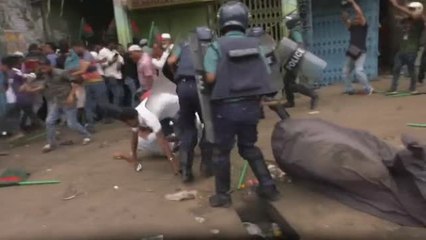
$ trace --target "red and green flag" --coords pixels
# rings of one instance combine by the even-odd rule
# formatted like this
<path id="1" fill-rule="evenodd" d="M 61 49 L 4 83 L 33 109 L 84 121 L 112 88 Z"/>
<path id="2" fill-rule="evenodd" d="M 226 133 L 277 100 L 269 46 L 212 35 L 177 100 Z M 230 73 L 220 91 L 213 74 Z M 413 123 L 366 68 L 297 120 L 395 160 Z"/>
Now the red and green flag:
<path id="1" fill-rule="evenodd" d="M 80 29 L 79 33 L 80 39 L 87 38 L 93 37 L 94 33 L 92 26 L 86 22 L 84 18 L 81 19 Z"/>

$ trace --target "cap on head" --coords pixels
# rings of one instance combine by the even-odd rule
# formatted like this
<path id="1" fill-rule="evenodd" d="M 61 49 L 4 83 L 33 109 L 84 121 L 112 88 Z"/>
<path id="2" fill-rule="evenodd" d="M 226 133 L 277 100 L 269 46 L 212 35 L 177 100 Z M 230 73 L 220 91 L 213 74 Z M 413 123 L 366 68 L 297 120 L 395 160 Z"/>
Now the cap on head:
<path id="1" fill-rule="evenodd" d="M 129 52 L 142 51 L 142 48 L 138 45 L 131 45 L 128 49 Z"/>
<path id="2" fill-rule="evenodd" d="M 145 39 L 141 39 L 139 42 L 139 45 L 142 47 L 146 46 L 148 44 L 148 40 L 144 38 Z"/>
<path id="3" fill-rule="evenodd" d="M 165 33 L 161 34 L 161 39 L 164 40 L 170 40 L 171 39 L 171 35 L 168 33 Z"/>
<path id="4" fill-rule="evenodd" d="M 231 27 L 235 27 L 240 28 L 243 30 L 247 29 L 249 24 L 250 12 L 248 8 L 244 3 L 237 1 L 230 1 L 221 6 L 219 10 L 218 15 L 220 30 L 223 30 L 224 28 Z"/>
<path id="5" fill-rule="evenodd" d="M 424 7 L 422 3 L 418 2 L 412 2 L 407 5 L 407 7 L 416 15 L 422 15 L 423 13 Z"/>
<path id="6" fill-rule="evenodd" d="M 12 54 L 15 56 L 24 57 L 24 54 L 22 52 L 18 51 L 17 51 Z"/>

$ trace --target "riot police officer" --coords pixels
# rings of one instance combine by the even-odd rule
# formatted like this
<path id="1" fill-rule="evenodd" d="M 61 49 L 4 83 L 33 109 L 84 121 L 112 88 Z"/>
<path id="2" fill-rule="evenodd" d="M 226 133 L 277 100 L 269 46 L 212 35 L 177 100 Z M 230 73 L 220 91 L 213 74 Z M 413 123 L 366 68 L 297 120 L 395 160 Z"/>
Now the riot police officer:
<path id="1" fill-rule="evenodd" d="M 311 101 L 310 106 L 311 110 L 315 110 L 317 107 L 319 98 L 317 93 L 312 89 L 305 85 L 296 82 L 297 76 L 297 72 L 293 72 L 285 70 L 283 81 L 284 81 L 284 89 L 287 101 L 283 106 L 287 108 L 291 108 L 295 107 L 295 98 L 294 93 L 298 92 L 303 95 L 310 97 Z M 294 16 L 286 21 L 286 26 L 289 31 L 289 38 L 299 44 L 299 46 L 303 47 L 303 40 L 300 28 L 300 19 L 298 16 Z"/>
<path id="2" fill-rule="evenodd" d="M 197 90 L 197 86 L 195 77 L 196 73 L 193 63 L 191 49 L 188 40 L 179 45 L 175 46 L 173 51 L 167 62 L 170 67 L 177 65 L 176 73 L 174 73 L 174 80 L 177 85 L 177 89 L 176 89 L 179 100 L 180 109 L 179 114 L 178 127 L 180 131 L 179 137 L 180 141 L 180 163 L 182 174 L 182 179 L 185 183 L 193 181 L 193 177 L 192 168 L 194 156 L 194 149 L 197 144 L 196 112 L 202 121 L 201 109 Z M 201 154 L 201 159 L 200 172 L 206 177 L 212 176 L 211 158 L 212 156 L 212 144 L 207 142 L 203 137 L 200 142 Z"/>
<path id="3" fill-rule="evenodd" d="M 271 75 L 266 60 L 263 55 L 257 38 L 245 36 L 245 32 L 248 27 L 249 15 L 248 7 L 239 1 L 230 1 L 221 6 L 218 13 L 220 29 L 223 36 L 213 43 L 207 51 L 204 61 L 204 68 L 206 72 L 206 84 L 212 86 L 211 101 L 215 140 L 215 147 L 213 157 L 213 169 L 215 176 L 216 194 L 209 199 L 211 207 L 229 207 L 232 203 L 230 195 L 230 154 L 237 136 L 239 153 L 249 164 L 260 184 L 257 192 L 259 196 L 268 200 L 276 200 L 279 195 L 274 182 L 268 170 L 261 150 L 255 146 L 258 134 L 257 130 L 261 109 L 260 105 L 262 96 L 274 94 L 278 91 L 272 85 Z"/>

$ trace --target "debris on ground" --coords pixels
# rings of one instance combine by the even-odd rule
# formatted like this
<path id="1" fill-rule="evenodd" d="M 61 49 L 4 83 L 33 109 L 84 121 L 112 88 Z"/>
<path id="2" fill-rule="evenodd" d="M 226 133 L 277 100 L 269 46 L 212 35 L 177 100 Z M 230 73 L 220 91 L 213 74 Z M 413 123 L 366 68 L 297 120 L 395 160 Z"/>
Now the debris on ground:
<path id="1" fill-rule="evenodd" d="M 178 201 L 191 200 L 196 198 L 197 196 L 197 190 L 189 191 L 184 190 L 186 191 L 181 191 L 173 194 L 169 194 L 165 195 L 165 199 L 171 201 Z"/>
<path id="2" fill-rule="evenodd" d="M 272 164 L 269 164 L 268 166 L 268 170 L 269 170 L 273 179 L 276 180 L 284 181 L 286 177 L 286 173 L 281 170 L 281 169 L 276 166 Z"/>
<path id="3" fill-rule="evenodd" d="M 207 220 L 205 218 L 201 217 L 195 217 L 195 220 L 199 223 L 203 223 Z"/>
<path id="4" fill-rule="evenodd" d="M 70 185 L 65 191 L 63 196 L 63 200 L 68 201 L 66 200 L 71 200 L 77 197 L 78 196 L 82 194 L 78 192 L 77 189 Z"/>
<path id="5" fill-rule="evenodd" d="M 105 148 L 109 146 L 109 143 L 106 141 L 102 142 L 99 146 L 99 148 Z"/>
<path id="6" fill-rule="evenodd" d="M 211 233 L 216 235 L 220 233 L 220 230 L 216 229 L 211 229 L 210 232 Z"/>
<path id="7" fill-rule="evenodd" d="M 158 236 L 145 237 L 140 240 L 162 240 L 164 239 L 164 235 L 156 235 Z"/>
<path id="8" fill-rule="evenodd" d="M 120 188 L 118 186 L 114 186 L 114 189 L 117 190 Z"/>
<path id="9" fill-rule="evenodd" d="M 0 152 L 0 156 L 9 156 L 10 153 L 6 152 Z"/>
<path id="10" fill-rule="evenodd" d="M 266 237 L 265 236 L 263 232 L 259 226 L 255 224 L 248 222 L 243 222 L 243 226 L 244 226 L 249 235 L 254 236 L 264 237 L 262 238 Z"/>

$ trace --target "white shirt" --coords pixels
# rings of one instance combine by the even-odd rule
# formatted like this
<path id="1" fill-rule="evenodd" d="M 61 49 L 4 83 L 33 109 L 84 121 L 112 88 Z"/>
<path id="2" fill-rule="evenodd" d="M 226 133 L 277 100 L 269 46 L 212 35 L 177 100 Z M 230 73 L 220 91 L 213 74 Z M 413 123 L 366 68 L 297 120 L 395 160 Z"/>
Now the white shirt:
<path id="1" fill-rule="evenodd" d="M 90 52 L 90 53 L 96 61 L 100 61 L 101 59 L 99 58 L 99 54 L 97 52 L 93 51 Z M 104 74 L 104 72 L 100 64 L 99 63 L 95 65 L 97 65 L 97 70 L 99 74 L 103 76 Z"/>
<path id="2" fill-rule="evenodd" d="M 162 69 L 166 62 L 168 57 L 170 54 L 171 50 L 172 50 L 174 45 L 172 43 L 163 53 L 160 59 L 155 59 L 153 58 L 152 62 L 156 69 L 162 70 Z M 162 71 L 159 72 L 162 73 Z"/>
<path id="3" fill-rule="evenodd" d="M 112 51 L 107 48 L 102 48 L 104 49 L 101 49 L 98 56 L 101 60 L 105 59 L 108 61 L 104 63 L 102 63 L 102 65 L 104 69 L 104 76 L 108 77 L 112 77 L 116 79 L 122 79 L 122 74 L 120 70 L 120 66 L 124 64 L 124 60 L 122 56 L 115 50 L 112 50 Z M 118 59 L 111 65 L 107 62 L 111 62 L 116 54 L 118 54 Z"/>
<path id="4" fill-rule="evenodd" d="M 152 129 L 153 133 L 156 134 L 162 130 L 162 125 L 161 127 L 160 121 L 167 118 L 172 118 L 176 115 L 179 108 L 179 101 L 177 96 L 172 94 L 166 93 L 160 93 L 160 95 L 155 98 L 157 102 L 153 104 L 150 104 L 150 106 L 153 106 L 151 110 L 146 107 L 146 104 L 149 98 L 143 100 L 136 108 L 139 114 L 139 127 L 148 127 Z M 133 128 L 132 131 L 134 132 L 138 132 L 139 128 Z"/>
<path id="5" fill-rule="evenodd" d="M 138 150 L 142 152 L 147 154 L 160 155 L 160 156 L 165 154 L 164 153 L 157 141 L 156 135 L 153 133 L 151 133 L 145 138 L 139 136 L 138 139 Z"/>

